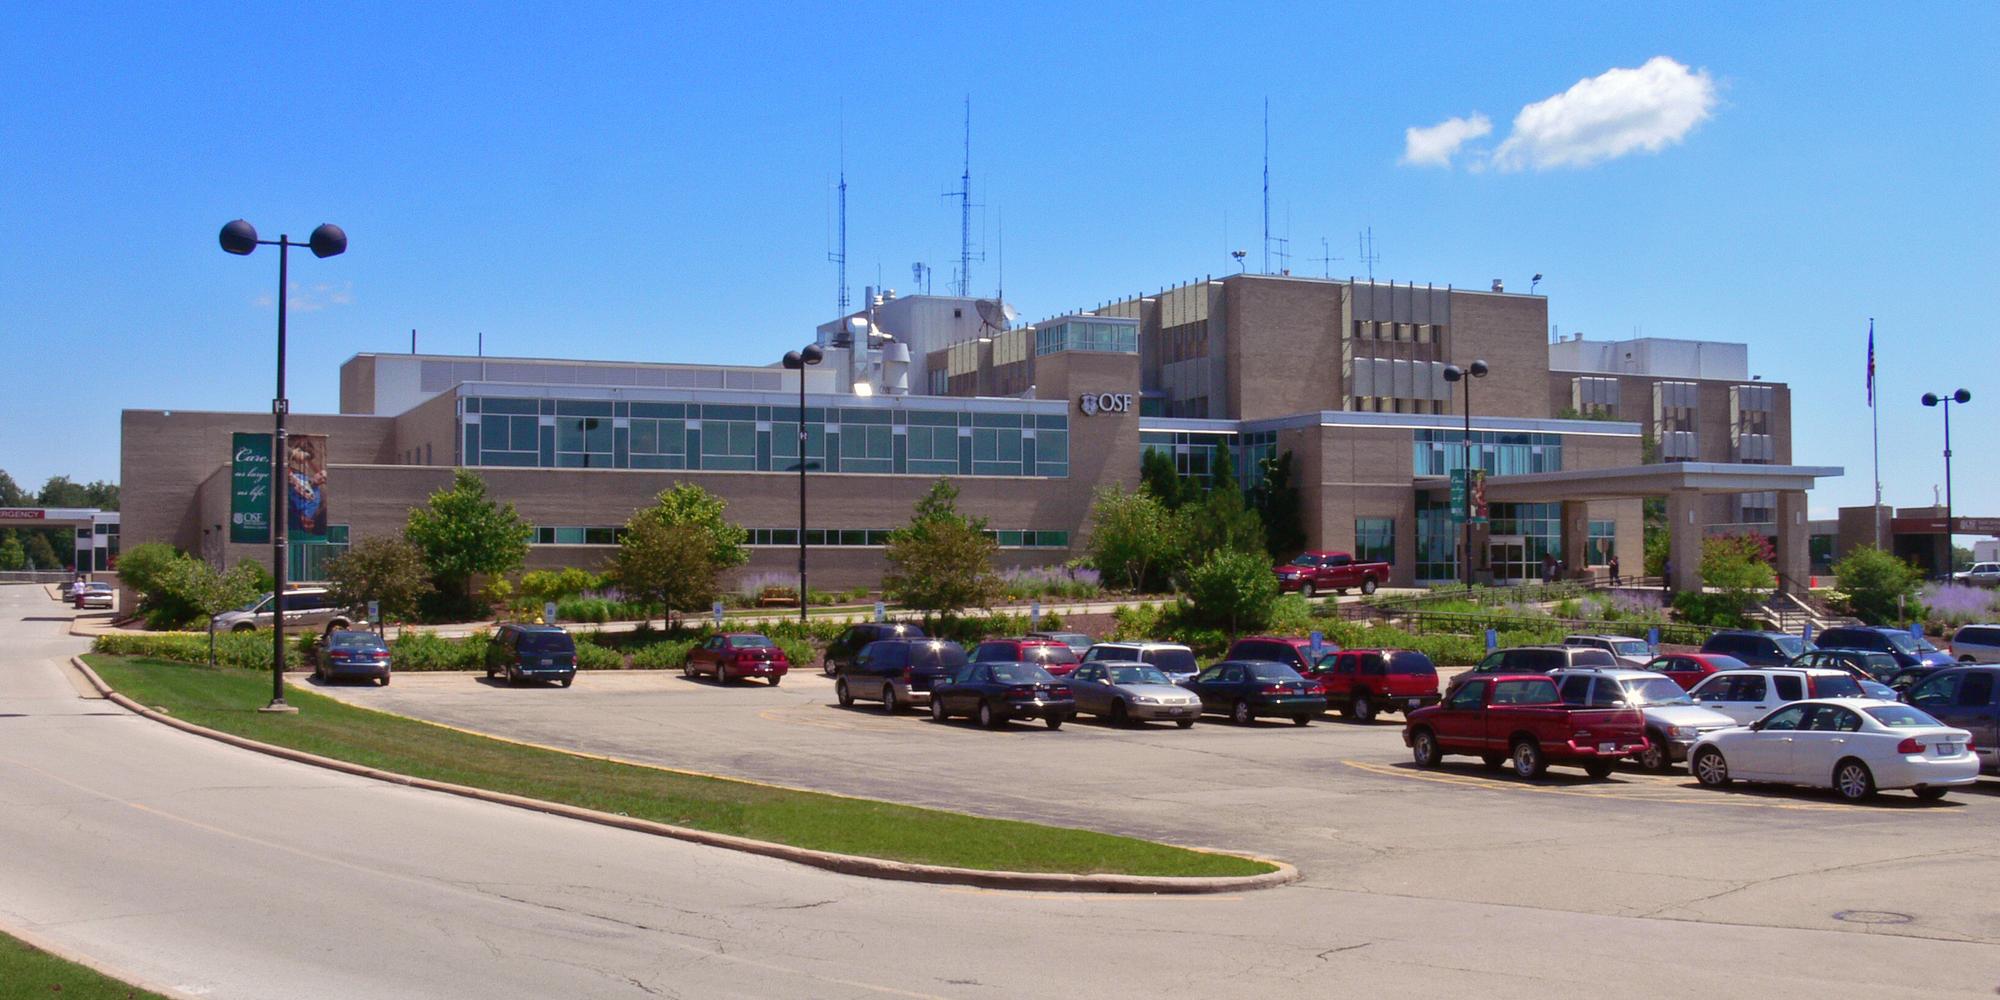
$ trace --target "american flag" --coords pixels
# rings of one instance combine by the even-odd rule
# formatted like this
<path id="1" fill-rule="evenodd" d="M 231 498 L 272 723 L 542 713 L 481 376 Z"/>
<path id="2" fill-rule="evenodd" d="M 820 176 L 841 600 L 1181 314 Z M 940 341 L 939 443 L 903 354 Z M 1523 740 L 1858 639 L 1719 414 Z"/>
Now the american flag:
<path id="1" fill-rule="evenodd" d="M 1868 404 L 1872 407 L 1874 403 L 1874 394 L 1876 370 L 1873 322 L 1871 318 L 1869 330 L 1867 358 L 1867 370 L 1866 374 L 1867 384 Z"/>

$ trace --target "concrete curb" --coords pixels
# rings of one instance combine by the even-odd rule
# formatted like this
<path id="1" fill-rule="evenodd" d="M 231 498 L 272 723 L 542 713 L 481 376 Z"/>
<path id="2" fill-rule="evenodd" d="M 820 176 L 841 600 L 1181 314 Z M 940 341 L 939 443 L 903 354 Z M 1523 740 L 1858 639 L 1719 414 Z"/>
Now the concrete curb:
<path id="1" fill-rule="evenodd" d="M 993 871 L 900 862 L 820 851 L 683 827 L 385 771 L 244 738 L 177 719 L 145 707 L 112 689 L 78 656 L 69 661 L 107 699 L 136 714 L 186 732 L 270 756 L 368 778 L 566 817 L 616 828 L 749 853 L 855 876 L 1009 890 L 1144 894 L 1209 894 L 1273 888 L 1299 879 L 1297 868 L 1279 860 L 1239 855 L 1276 866 L 1276 871 L 1253 876 L 1176 878 L 1164 876 L 1088 875 Z"/>
<path id="2" fill-rule="evenodd" d="M 160 995 L 171 1000 L 201 1000 L 195 995 L 149 981 L 49 941 L 35 933 L 0 918 L 0 933 L 13 937 L 32 948 L 73 964 L 81 966 L 128 986 Z"/>

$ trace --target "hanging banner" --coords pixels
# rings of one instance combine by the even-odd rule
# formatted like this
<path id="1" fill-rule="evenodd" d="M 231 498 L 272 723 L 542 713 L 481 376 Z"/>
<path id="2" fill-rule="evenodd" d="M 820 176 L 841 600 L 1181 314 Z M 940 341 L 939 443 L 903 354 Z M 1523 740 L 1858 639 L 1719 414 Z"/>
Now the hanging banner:
<path id="1" fill-rule="evenodd" d="M 270 544 L 271 476 L 271 438 L 269 434 L 237 433 L 232 437 L 230 542 L 241 544 Z"/>
<path id="2" fill-rule="evenodd" d="M 320 434 L 291 434 L 288 438 L 286 481 L 290 494 L 288 500 L 288 541 L 324 541 L 327 536 L 328 517 L 330 513 L 326 494 L 328 437 Z"/>

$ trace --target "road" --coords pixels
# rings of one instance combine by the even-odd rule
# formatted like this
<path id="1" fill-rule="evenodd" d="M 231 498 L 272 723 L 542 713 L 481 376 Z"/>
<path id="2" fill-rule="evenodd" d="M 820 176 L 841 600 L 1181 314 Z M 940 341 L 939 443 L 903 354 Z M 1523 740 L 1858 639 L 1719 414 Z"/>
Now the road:
<path id="1" fill-rule="evenodd" d="M 1594 912 L 1574 906 L 1572 885 L 1603 880 L 1561 849 L 1579 838 L 1575 817 L 1536 818 L 1559 797 L 1464 789 L 1457 812 L 1416 811 L 1401 829 L 1422 854 L 1400 887 L 1345 864 L 1350 822 L 1440 793 L 1423 782 L 1369 773 L 1330 756 L 1316 774 L 1285 779 L 1227 755 L 1166 758 L 1100 783 L 1104 803 L 1156 782 L 1171 800 L 1175 775 L 1208 768 L 1242 790 L 1227 811 L 1252 819 L 1268 809 L 1299 822 L 1286 803 L 1323 785 L 1349 789 L 1347 805 L 1321 817 L 1316 840 L 1278 846 L 1308 869 L 1304 885 L 1222 898 L 1110 897 L 1008 893 L 871 881 L 328 773 L 199 740 L 78 697 L 57 664 L 77 647 L 38 588 L 0 587 L 0 853 L 0 918 L 78 952 L 193 994 L 218 998 L 583 997 L 1317 997 L 1382 992 L 1484 997 L 1621 996 L 1990 996 L 2000 979 L 2000 951 L 1992 947 L 1991 858 L 1969 853 L 1948 882 L 1933 868 L 1843 886 L 1814 880 L 1789 906 L 1808 916 L 1858 904 L 1897 881 L 1936 880 L 1914 937 L 1882 925 L 1762 926 L 1679 913 Z M 1597 830 L 1641 884 L 1655 872 L 1712 870 L 1721 881 L 1810 826 L 1887 822 L 1901 811 L 1798 812 L 1812 823 L 1693 836 L 1675 823 L 1633 828 L 1629 810 L 1715 819 L 1702 809 L 1617 803 Z M 914 719 L 854 719 L 930 739 L 990 740 L 1047 776 L 1080 772 L 1068 755 L 1122 738 L 1071 726 L 1060 733 L 937 731 Z M 1925 854 L 1938 824 L 1981 825 L 1985 802 L 1916 817 L 1900 849 Z M 717 706 L 747 732 L 842 732 Z M 588 676 L 571 690 L 491 691 L 464 677 L 435 677 L 488 694 L 613 697 Z M 1187 815 L 1221 801 L 1212 794 L 1145 823 L 1166 834 L 1204 829 Z M 801 689 L 720 691 L 726 698 L 779 694 L 791 709 L 830 713 Z M 1968 911 L 1986 924 L 1977 938 L 1922 923 Z M 1371 739 L 1323 726 L 1300 732 L 1310 740 Z M 1720 813 L 1794 818 L 1789 810 L 1720 808 Z M 1519 813 L 1530 835 L 1495 825 L 1503 813 Z M 687 747 L 708 737 L 699 730 L 662 733 Z M 733 750 L 747 762 L 765 753 L 746 741 Z M 1137 739 L 1209 735 L 1207 726 Z M 1230 736 L 1290 739 L 1289 729 Z M 848 773 L 830 753 L 821 770 Z M 1117 817 L 1108 807 L 1075 817 Z"/>

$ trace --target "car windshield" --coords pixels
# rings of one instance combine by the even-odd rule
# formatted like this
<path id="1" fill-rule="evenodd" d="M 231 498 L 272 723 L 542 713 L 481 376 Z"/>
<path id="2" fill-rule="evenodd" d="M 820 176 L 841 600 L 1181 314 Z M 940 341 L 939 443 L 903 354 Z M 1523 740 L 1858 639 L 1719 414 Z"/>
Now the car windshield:
<path id="1" fill-rule="evenodd" d="M 1918 728 L 1939 727 L 1943 724 L 1923 711 L 1909 706 L 1895 705 L 1870 707 L 1865 709 L 1866 713 L 1888 728 Z"/>
<path id="2" fill-rule="evenodd" d="M 1794 658 L 1813 648 L 1797 637 L 1786 635 L 1775 635 L 1770 637 L 1782 654 L 1789 658 Z"/>
<path id="3" fill-rule="evenodd" d="M 1032 664 L 1022 663 L 994 663 L 991 669 L 994 680 L 999 683 L 1018 684 L 1051 683 L 1056 679 L 1041 668 Z"/>
<path id="4" fill-rule="evenodd" d="M 741 635 L 730 638 L 730 645 L 735 649 L 756 648 L 770 648 L 774 645 L 769 639 L 761 635 Z"/>
<path id="5" fill-rule="evenodd" d="M 1816 677 L 1813 682 L 1813 692 L 1815 697 L 1826 698 L 1853 697 L 1866 696 L 1860 685 L 1853 677 L 1844 675 Z"/>
<path id="6" fill-rule="evenodd" d="M 1435 675 L 1436 669 L 1432 660 L 1423 653 L 1411 651 L 1391 653 L 1386 658 L 1387 674 L 1400 675 Z"/>
<path id="7" fill-rule="evenodd" d="M 1187 674 L 1198 672 L 1198 664 L 1191 651 L 1183 649 L 1159 649 L 1147 653 L 1143 656 L 1147 661 L 1164 671 Z"/>
<path id="8" fill-rule="evenodd" d="M 1069 646 L 1061 644 L 1041 646 L 1030 646 L 1023 649 L 1023 659 L 1030 659 L 1035 661 L 1059 664 L 1074 664 L 1079 662 L 1077 655 Z"/>
<path id="9" fill-rule="evenodd" d="M 1591 648 L 1576 648 L 1571 654 L 1574 666 L 1617 666 L 1616 661 L 1611 654 L 1601 649 Z"/>
<path id="10" fill-rule="evenodd" d="M 330 648 L 343 649 L 361 649 L 386 648 L 382 640 L 370 633 L 358 632 L 334 632 L 328 638 L 327 644 Z"/>
<path id="11" fill-rule="evenodd" d="M 963 648 L 954 643 L 931 642 L 912 644 L 910 648 L 910 662 L 913 666 L 932 667 L 942 667 L 954 670 L 967 664 L 967 656 Z"/>
<path id="12" fill-rule="evenodd" d="M 1618 655 L 1638 657 L 1650 656 L 1651 651 L 1645 642 L 1636 640 L 1617 641 L 1612 644 L 1614 650 Z"/>
<path id="13" fill-rule="evenodd" d="M 522 653 L 553 654 L 574 653 L 574 646 L 571 638 L 566 632 L 552 631 L 526 631 L 521 634 L 517 647 Z"/>
<path id="14" fill-rule="evenodd" d="M 1914 638 L 1906 632 L 1894 631 L 1878 632 L 1885 639 L 1892 649 L 1902 653 L 1914 655 L 1920 651 Z"/>
<path id="15" fill-rule="evenodd" d="M 1087 647 L 1090 643 L 1089 637 L 1080 633 L 1072 633 L 1059 632 L 1055 633 L 1043 633 L 1046 638 L 1072 645 L 1082 643 Z"/>
<path id="16" fill-rule="evenodd" d="M 1901 667 L 1891 654 L 1870 652 L 1855 654 L 1863 663 L 1865 669 L 1877 679 L 1883 679 L 1895 673 Z"/>
<path id="17" fill-rule="evenodd" d="M 1660 677 L 1628 681 L 1623 685 L 1628 701 L 1637 706 L 1659 706 L 1693 704 L 1692 700 L 1685 689 L 1671 679 Z"/>
<path id="18" fill-rule="evenodd" d="M 1703 654 L 1706 658 L 1709 666 L 1718 671 L 1725 670 L 1737 670 L 1748 669 L 1747 663 L 1734 657 L 1723 654 Z"/>
<path id="19" fill-rule="evenodd" d="M 1171 683 L 1164 673 L 1156 668 L 1148 666 L 1115 667 L 1109 671 L 1111 683 L 1117 685 L 1167 685 Z"/>
<path id="20" fill-rule="evenodd" d="M 265 594 L 236 609 L 243 612 L 256 612 L 264 610 L 271 599 L 271 594 Z"/>
<path id="21" fill-rule="evenodd" d="M 1248 674 L 1255 679 L 1265 681 L 1293 681 L 1302 679 L 1299 674 L 1290 667 L 1273 662 L 1253 661 L 1247 664 Z"/>
<path id="22" fill-rule="evenodd" d="M 1288 565 L 1297 566 L 1305 566 L 1307 567 L 1316 565 L 1316 561 L 1314 557 L 1302 554 L 1291 561 Z"/>

